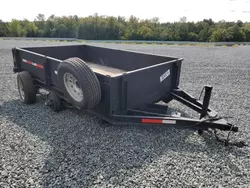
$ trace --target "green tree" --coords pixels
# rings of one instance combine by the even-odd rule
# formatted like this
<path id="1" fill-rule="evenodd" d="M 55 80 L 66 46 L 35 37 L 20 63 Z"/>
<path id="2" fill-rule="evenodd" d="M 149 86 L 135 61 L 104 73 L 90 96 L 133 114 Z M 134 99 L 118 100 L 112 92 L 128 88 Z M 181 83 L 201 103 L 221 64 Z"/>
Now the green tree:
<path id="1" fill-rule="evenodd" d="M 8 36 L 8 31 L 9 33 L 8 28 L 8 24 L 4 22 L 1 20 L 0 21 L 0 37 L 4 37 Z"/>
<path id="2" fill-rule="evenodd" d="M 161 32 L 160 36 L 160 40 L 167 41 L 173 41 L 174 39 L 173 35 L 169 30 L 165 29 Z"/>
<path id="3" fill-rule="evenodd" d="M 203 19 L 203 22 L 209 24 L 207 25 L 211 26 L 215 24 L 213 20 L 211 18 L 209 19 Z"/>
<path id="4" fill-rule="evenodd" d="M 60 17 L 53 15 L 50 16 L 46 19 L 44 14 L 39 14 L 34 21 L 22 20 L 16 20 L 14 19 L 10 22 L 6 23 L 0 20 L 0 36 L 7 36 L 20 37 L 24 36 L 31 37 L 47 37 L 76 38 L 94 40 L 149 40 L 180 41 L 198 41 L 205 42 L 212 41 L 216 42 L 225 41 L 250 41 L 250 23 L 244 23 L 239 20 L 236 22 L 228 22 L 224 20 L 215 23 L 212 19 L 207 19 L 197 22 L 187 22 L 186 17 L 182 17 L 179 22 L 169 23 L 160 23 L 158 18 L 147 19 L 141 20 L 134 16 L 129 17 L 129 19 L 120 16 L 116 17 L 110 16 L 100 16 L 96 14 L 86 17 L 78 17 L 77 15 L 71 16 L 64 16 Z"/>
<path id="5" fill-rule="evenodd" d="M 191 41 L 198 41 L 199 39 L 199 35 L 195 34 L 197 33 L 191 32 L 188 34 L 188 40 Z"/>
<path id="6" fill-rule="evenodd" d="M 63 38 L 67 37 L 67 29 L 65 25 L 64 24 L 60 24 L 56 29 L 55 33 L 56 31 L 55 36 L 58 37 Z"/>
<path id="7" fill-rule="evenodd" d="M 41 37 L 45 36 L 45 26 L 46 22 L 45 15 L 43 14 L 38 14 L 38 15 L 34 21 L 34 22 L 38 29 L 37 34 L 40 38 Z"/>
<path id="8" fill-rule="evenodd" d="M 35 24 L 34 22 L 29 22 L 28 20 L 24 20 L 22 23 L 22 28 L 24 29 L 22 29 L 24 36 L 29 37 L 36 37 L 38 33 L 38 28 Z"/>
<path id="9" fill-rule="evenodd" d="M 208 23 L 203 21 L 202 22 L 198 22 L 196 23 L 197 33 L 199 35 L 199 39 L 198 40 L 202 42 L 206 42 L 209 41 L 209 38 L 211 35 L 209 32 L 210 27 Z"/>
<path id="10" fill-rule="evenodd" d="M 139 19 L 134 16 L 131 16 L 129 19 L 128 23 L 126 23 L 126 26 L 124 34 L 123 39 L 128 40 L 137 40 L 139 38 L 138 34 L 137 30 L 138 32 L 139 23 Z"/>
<path id="11" fill-rule="evenodd" d="M 219 29 L 215 31 L 214 31 L 211 37 L 211 41 L 214 42 L 224 42 L 231 41 L 233 40 L 233 36 L 232 33 L 225 29 Z"/>
<path id="12" fill-rule="evenodd" d="M 241 42 L 246 40 L 246 36 L 243 30 L 239 28 L 241 27 L 238 26 L 238 24 L 236 24 L 232 27 L 230 27 L 229 26 L 228 31 L 233 37 L 232 41 L 237 41 Z"/>
<path id="13" fill-rule="evenodd" d="M 240 20 L 238 20 L 236 24 L 239 26 L 237 27 L 243 27 L 243 22 Z"/>
<path id="14" fill-rule="evenodd" d="M 181 40 L 184 41 L 188 41 L 188 33 L 189 35 L 188 25 L 185 23 L 177 23 L 175 27 L 175 40 L 179 40 L 177 41 Z"/>
<path id="15" fill-rule="evenodd" d="M 245 23 L 242 29 L 242 30 L 245 34 L 246 41 L 250 42 L 250 23 L 246 23 L 246 25 Z"/>
<path id="16" fill-rule="evenodd" d="M 21 25 L 19 20 L 13 19 L 12 21 L 8 23 L 9 36 L 16 37 L 20 37 L 24 36 L 25 33 L 24 32 Z"/>
<path id="17" fill-rule="evenodd" d="M 138 35 L 139 39 L 146 40 L 152 40 L 153 36 L 153 30 L 152 32 L 151 28 L 148 27 L 143 25 L 144 26 L 141 26 L 138 30 Z"/>

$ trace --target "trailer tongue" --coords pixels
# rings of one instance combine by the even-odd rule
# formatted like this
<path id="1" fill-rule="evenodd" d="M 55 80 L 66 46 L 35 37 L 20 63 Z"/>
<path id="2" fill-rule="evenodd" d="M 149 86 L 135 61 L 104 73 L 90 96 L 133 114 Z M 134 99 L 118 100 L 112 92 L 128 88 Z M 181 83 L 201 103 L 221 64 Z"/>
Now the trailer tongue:
<path id="1" fill-rule="evenodd" d="M 203 101 L 198 100 L 186 92 L 179 88 L 179 82 L 181 66 L 183 59 L 179 58 L 149 54 L 107 48 L 85 45 L 74 45 L 70 46 L 35 47 L 25 48 L 13 48 L 14 72 L 18 72 L 18 86 L 21 100 L 26 104 L 30 104 L 36 102 L 36 96 L 41 88 L 49 91 L 47 102 L 55 111 L 61 110 L 63 105 L 70 105 L 81 110 L 89 111 L 104 120 L 112 124 L 131 124 L 162 125 L 196 129 L 200 135 L 205 130 L 220 130 L 232 132 L 237 132 L 239 128 L 230 124 L 223 118 L 219 117 L 218 113 L 209 107 L 212 90 L 212 86 L 203 86 L 204 96 Z M 172 100 L 176 100 L 200 114 L 200 118 L 196 119 L 177 116 L 168 113 L 168 106 L 157 103 L 163 100 L 166 104 Z"/>

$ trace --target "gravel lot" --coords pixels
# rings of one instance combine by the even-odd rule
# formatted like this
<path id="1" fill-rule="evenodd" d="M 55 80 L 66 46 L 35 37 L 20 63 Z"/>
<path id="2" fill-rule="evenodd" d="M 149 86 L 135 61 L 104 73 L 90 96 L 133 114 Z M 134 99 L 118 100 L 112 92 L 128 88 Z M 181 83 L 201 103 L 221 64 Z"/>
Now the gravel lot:
<path id="1" fill-rule="evenodd" d="M 54 113 L 40 101 L 33 105 L 26 106 L 20 103 L 17 90 L 16 75 L 12 73 L 12 63 L 11 48 L 17 46 L 34 46 L 58 44 L 72 44 L 59 42 L 5 41 L 0 39 L 0 187 L 250 187 L 250 155 L 249 148 L 226 148 L 216 142 L 215 138 L 207 135 L 201 137 L 192 131 L 160 127 L 110 126 L 102 126 L 99 120 L 90 115 L 82 113 L 76 110 L 68 109 L 58 113 Z M 99 45 L 181 57 L 184 58 L 181 77 L 181 87 L 193 95 L 198 97 L 200 90 L 204 84 L 209 84 L 215 87 L 212 97 L 211 107 L 218 111 L 223 116 L 230 116 L 234 117 L 231 121 L 239 126 L 241 131 L 233 136 L 248 141 L 250 136 L 249 128 L 250 112 L 250 61 L 249 57 L 250 47 L 245 46 L 237 47 L 189 47 L 146 45 L 99 44 Z M 179 108 L 184 112 L 189 112 L 184 108 Z M 175 107 L 179 105 L 171 103 Z"/>

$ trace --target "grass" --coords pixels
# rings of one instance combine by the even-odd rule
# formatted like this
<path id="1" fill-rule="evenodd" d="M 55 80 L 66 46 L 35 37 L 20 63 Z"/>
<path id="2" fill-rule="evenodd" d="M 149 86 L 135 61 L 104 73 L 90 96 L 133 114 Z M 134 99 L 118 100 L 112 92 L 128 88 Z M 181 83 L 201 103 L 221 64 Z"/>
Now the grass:
<path id="1" fill-rule="evenodd" d="M 118 41 L 120 42 L 114 41 L 106 41 L 108 42 L 102 41 L 104 43 L 122 44 L 128 44 L 135 45 L 139 44 L 142 45 L 155 45 L 172 46 L 184 46 L 188 47 L 192 46 L 203 47 L 213 47 L 217 46 L 222 47 L 237 47 L 246 45 L 250 45 L 248 44 L 229 44 L 231 45 L 224 44 L 222 45 L 214 43 L 172 43 L 156 42 L 144 41 L 140 42 L 132 41 Z M 80 42 L 85 44 L 89 42 L 85 40 L 67 40 L 49 39 L 45 40 L 39 39 L 32 39 L 35 41 L 39 41 L 56 42 Z M 0 37 L 0 40 L 4 40 L 4 38 L 2 37 Z M 17 40 L 19 39 L 14 39 Z"/>

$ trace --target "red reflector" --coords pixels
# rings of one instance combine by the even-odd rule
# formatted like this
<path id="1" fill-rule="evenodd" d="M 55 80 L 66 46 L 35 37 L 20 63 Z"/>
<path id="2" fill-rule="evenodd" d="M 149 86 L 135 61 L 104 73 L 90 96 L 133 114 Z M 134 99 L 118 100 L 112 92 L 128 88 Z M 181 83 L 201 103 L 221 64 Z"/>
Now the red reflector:
<path id="1" fill-rule="evenodd" d="M 142 123 L 156 123 L 161 124 L 162 122 L 162 120 L 160 119 L 142 119 Z"/>
<path id="2" fill-rule="evenodd" d="M 43 65 L 37 64 L 36 65 L 37 67 L 43 69 L 44 68 Z"/>
<path id="3" fill-rule="evenodd" d="M 32 64 L 32 62 L 28 60 L 26 60 L 27 65 L 28 64 Z"/>

